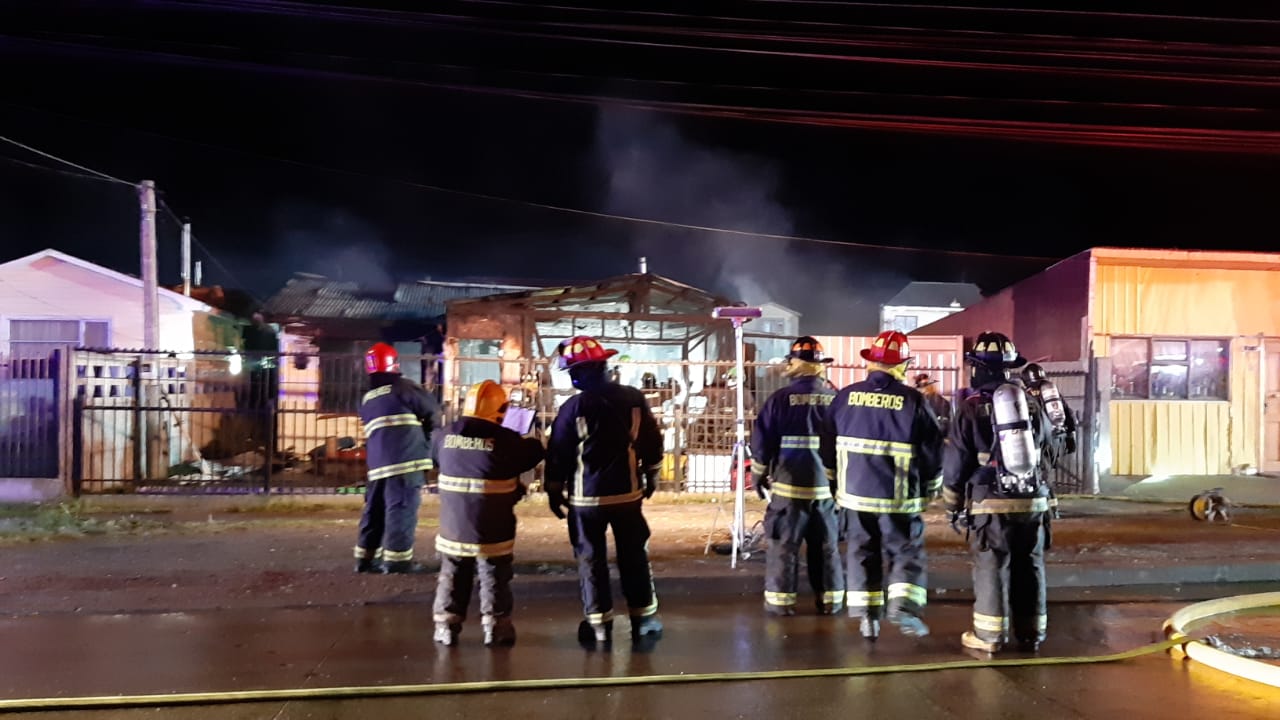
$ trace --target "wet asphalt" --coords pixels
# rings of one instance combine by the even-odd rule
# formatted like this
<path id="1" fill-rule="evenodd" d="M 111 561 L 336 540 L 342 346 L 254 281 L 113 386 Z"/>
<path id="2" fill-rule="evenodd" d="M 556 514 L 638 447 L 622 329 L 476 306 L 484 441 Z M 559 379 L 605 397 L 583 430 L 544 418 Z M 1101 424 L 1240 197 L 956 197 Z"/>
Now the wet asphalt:
<path id="1" fill-rule="evenodd" d="M 613 648 L 587 651 L 576 643 L 577 606 L 573 598 L 517 598 L 518 644 L 510 649 L 483 648 L 477 619 L 466 624 L 458 647 L 444 648 L 431 642 L 431 610 L 425 603 L 109 615 L 55 614 L 0 619 L 0 699 L 372 686 L 549 678 L 612 677 L 909 664 L 982 659 L 959 648 L 959 634 L 968 627 L 970 606 L 959 599 L 931 603 L 927 619 L 934 632 L 922 640 L 902 637 L 889 625 L 874 645 L 859 638 L 856 622 L 844 617 L 821 617 L 802 604 L 800 616 L 776 619 L 763 616 L 758 595 L 686 593 L 674 586 L 661 598 L 665 635 L 654 647 L 634 647 L 624 619 L 618 621 Z M 855 677 L 732 681 L 621 687 L 509 691 L 337 700 L 297 700 L 152 708 L 40 711 L 19 716 L 49 718 L 341 718 L 400 717 L 641 718 L 1025 718 L 1265 718 L 1280 712 L 1280 690 L 1236 679 L 1162 652 L 1108 664 L 950 670 Z M 1226 588 L 1179 589 L 1158 593 L 1149 588 L 1129 598 L 1052 597 L 1049 636 L 1039 657 L 1092 655 L 1122 651 L 1160 640 L 1161 621 L 1195 597 L 1231 594 Z M 1011 652 L 999 658 L 1031 657 Z"/>

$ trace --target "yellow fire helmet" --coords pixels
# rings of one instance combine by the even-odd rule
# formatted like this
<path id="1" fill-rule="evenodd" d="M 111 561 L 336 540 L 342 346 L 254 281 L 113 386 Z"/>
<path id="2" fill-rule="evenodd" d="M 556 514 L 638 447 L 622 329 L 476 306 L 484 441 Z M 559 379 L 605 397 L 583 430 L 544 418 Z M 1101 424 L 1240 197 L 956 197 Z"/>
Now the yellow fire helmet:
<path id="1" fill-rule="evenodd" d="M 503 420 L 508 407 L 507 393 L 496 383 L 490 380 L 486 380 L 470 387 L 464 402 L 463 415 L 478 418 L 500 424 Z"/>

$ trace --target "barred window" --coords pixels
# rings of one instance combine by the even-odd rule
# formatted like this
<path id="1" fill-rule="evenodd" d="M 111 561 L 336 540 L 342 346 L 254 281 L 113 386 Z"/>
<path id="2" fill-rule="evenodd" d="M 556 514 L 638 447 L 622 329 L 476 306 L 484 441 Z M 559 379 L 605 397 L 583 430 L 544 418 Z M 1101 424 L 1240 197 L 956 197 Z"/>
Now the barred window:
<path id="1" fill-rule="evenodd" d="M 1229 342 L 1224 339 L 1123 337 L 1111 339 L 1112 383 L 1112 396 L 1117 399 L 1195 400 L 1228 400 L 1229 360 Z"/>

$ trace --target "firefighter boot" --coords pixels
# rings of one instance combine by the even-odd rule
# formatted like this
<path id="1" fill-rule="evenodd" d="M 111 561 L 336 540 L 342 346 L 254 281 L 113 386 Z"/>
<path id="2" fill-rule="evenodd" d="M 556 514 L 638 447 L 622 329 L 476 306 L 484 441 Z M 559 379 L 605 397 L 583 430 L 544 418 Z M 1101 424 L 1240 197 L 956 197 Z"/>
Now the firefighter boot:
<path id="1" fill-rule="evenodd" d="M 663 626 L 657 614 L 643 617 L 633 617 L 631 624 L 632 639 L 635 640 L 648 636 L 655 640 L 662 638 Z"/>
<path id="2" fill-rule="evenodd" d="M 876 641 L 880 632 L 880 622 L 877 618 L 863 616 L 860 622 L 859 631 L 863 638 L 872 641 Z"/>
<path id="3" fill-rule="evenodd" d="M 458 643 L 458 639 L 461 629 L 461 623 L 437 622 L 436 621 L 433 638 L 436 643 L 447 646 L 453 646 Z"/>
<path id="4" fill-rule="evenodd" d="M 486 616 L 483 620 L 483 644 L 488 647 L 512 647 L 516 642 L 516 631 L 510 619 L 505 617 L 497 618 Z"/>
<path id="5" fill-rule="evenodd" d="M 985 640 L 979 637 L 972 631 L 967 631 L 962 634 L 961 640 L 962 646 L 969 649 L 987 653 L 995 653 L 1001 650 L 1002 644 L 997 641 L 993 641 Z"/>
<path id="6" fill-rule="evenodd" d="M 900 612 L 889 615 L 889 621 L 896 626 L 903 635 L 909 637 L 923 637 L 928 635 L 930 631 L 927 625 L 918 617 L 907 612 Z"/>
<path id="7" fill-rule="evenodd" d="M 377 573 L 381 572 L 380 564 L 371 559 L 358 559 L 355 568 L 355 573 Z"/>
<path id="8" fill-rule="evenodd" d="M 429 568 L 420 563 L 412 561 L 384 561 L 382 567 L 382 574 L 421 574 L 430 572 Z"/>
<path id="9" fill-rule="evenodd" d="M 580 645 L 587 649 L 595 649 L 598 645 L 607 648 L 611 645 L 612 620 L 608 621 L 602 624 L 593 624 L 583 619 L 578 628 L 578 640 Z"/>

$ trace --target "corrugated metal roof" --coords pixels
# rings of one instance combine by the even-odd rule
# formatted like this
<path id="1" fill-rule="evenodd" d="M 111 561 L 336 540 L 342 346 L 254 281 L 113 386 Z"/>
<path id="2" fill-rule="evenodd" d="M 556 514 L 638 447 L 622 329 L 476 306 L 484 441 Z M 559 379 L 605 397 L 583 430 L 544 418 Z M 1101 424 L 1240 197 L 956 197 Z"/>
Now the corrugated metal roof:
<path id="1" fill-rule="evenodd" d="M 264 312 L 272 317 L 364 319 L 430 319 L 444 317 L 446 301 L 533 289 L 528 286 L 476 283 L 459 283 L 436 281 L 423 281 L 400 283 L 392 290 L 370 291 L 351 281 L 335 281 L 322 276 L 299 273 L 265 303 Z"/>
<path id="2" fill-rule="evenodd" d="M 709 312 L 713 307 L 734 304 L 730 300 L 675 280 L 651 274 L 630 274 L 608 278 L 593 283 L 574 286 L 544 288 L 467 298 L 475 302 L 467 303 L 457 309 L 476 310 L 483 304 L 500 303 L 537 309 L 552 309 L 588 311 L 599 305 L 607 305 L 601 310 L 616 311 L 615 303 L 626 303 L 640 286 L 648 287 L 651 313 L 680 313 L 695 314 Z"/>
<path id="3" fill-rule="evenodd" d="M 958 303 L 960 307 L 967 307 L 982 299 L 980 290 L 976 285 L 964 283 L 928 282 L 912 282 L 891 299 L 883 304 L 891 306 L 932 307 L 944 308 L 949 307 L 953 301 Z"/>

